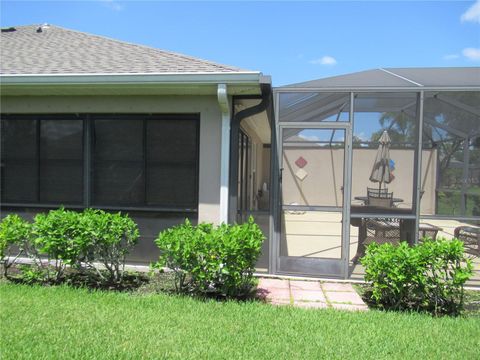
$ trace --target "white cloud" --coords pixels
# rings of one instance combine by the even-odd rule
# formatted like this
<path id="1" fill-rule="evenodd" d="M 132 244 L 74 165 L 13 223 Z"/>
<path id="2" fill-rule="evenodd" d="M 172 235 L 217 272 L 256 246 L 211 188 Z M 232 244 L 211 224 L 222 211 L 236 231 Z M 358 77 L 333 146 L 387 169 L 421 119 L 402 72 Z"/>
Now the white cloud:
<path id="1" fill-rule="evenodd" d="M 470 60 L 476 61 L 480 61 L 480 48 L 464 48 L 462 52 L 463 56 L 464 56 Z"/>
<path id="2" fill-rule="evenodd" d="M 365 132 L 361 132 L 355 136 L 362 141 L 367 141 L 370 139 L 366 136 Z"/>
<path id="3" fill-rule="evenodd" d="M 123 5 L 119 3 L 115 0 L 100 0 L 101 3 L 112 10 L 116 11 L 120 11 L 124 10 L 124 5 Z"/>
<path id="4" fill-rule="evenodd" d="M 473 5 L 466 10 L 461 16 L 461 21 L 464 22 L 473 22 L 480 23 L 480 0 L 477 0 Z"/>
<path id="5" fill-rule="evenodd" d="M 334 57 L 330 56 L 327 55 L 320 58 L 309 61 L 310 64 L 321 65 L 333 65 L 337 64 L 337 60 Z"/>
<path id="6" fill-rule="evenodd" d="M 446 60 L 451 60 L 458 59 L 460 56 L 457 54 L 448 54 L 444 56 L 443 59 Z"/>

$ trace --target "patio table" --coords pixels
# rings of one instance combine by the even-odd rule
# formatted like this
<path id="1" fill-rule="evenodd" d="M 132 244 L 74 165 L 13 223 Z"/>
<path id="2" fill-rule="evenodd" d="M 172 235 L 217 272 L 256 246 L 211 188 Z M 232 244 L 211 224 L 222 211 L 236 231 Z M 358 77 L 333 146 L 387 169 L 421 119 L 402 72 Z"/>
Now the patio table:
<path id="1" fill-rule="evenodd" d="M 355 196 L 354 199 L 357 200 L 363 201 L 366 204 L 368 201 L 368 197 L 366 196 Z M 404 201 L 403 199 L 399 198 L 394 198 L 391 200 L 395 203 L 400 203 Z"/>
<path id="2" fill-rule="evenodd" d="M 357 263 L 359 259 L 365 255 L 366 245 L 370 242 L 386 243 L 387 242 L 397 244 L 403 239 L 406 239 L 406 228 L 410 226 L 409 220 L 389 218 L 363 218 L 361 219 L 352 219 L 351 225 L 359 227 L 358 236 L 358 243 L 356 255 L 351 259 L 352 263 Z M 428 236 L 435 240 L 438 232 L 443 230 L 442 228 L 426 223 L 419 223 L 419 238 Z M 373 232 L 373 236 L 368 236 L 368 231 Z M 412 241 L 408 242 L 412 245 Z M 370 239 L 372 241 L 366 241 Z"/>

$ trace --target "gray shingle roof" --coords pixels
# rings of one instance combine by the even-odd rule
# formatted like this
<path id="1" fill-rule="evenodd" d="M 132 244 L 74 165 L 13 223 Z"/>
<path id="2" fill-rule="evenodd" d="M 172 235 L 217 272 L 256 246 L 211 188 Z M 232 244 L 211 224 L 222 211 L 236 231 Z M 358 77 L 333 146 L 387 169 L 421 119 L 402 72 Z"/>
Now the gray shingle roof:
<path id="1" fill-rule="evenodd" d="M 227 73 L 245 71 L 239 68 L 220 64 L 180 54 L 129 43 L 50 25 L 41 32 L 36 32 L 40 25 L 16 26 L 16 31 L 6 32 L 2 31 L 0 43 L 1 53 L 0 74 L 114 74 L 118 73 L 127 74 L 180 73 Z"/>
<path id="2" fill-rule="evenodd" d="M 299 83 L 287 85 L 284 87 L 307 88 L 340 88 L 345 89 L 352 88 L 375 87 L 476 87 L 480 87 L 480 67 L 439 67 L 435 68 L 390 68 L 369 70 L 343 75 L 331 77 Z"/>

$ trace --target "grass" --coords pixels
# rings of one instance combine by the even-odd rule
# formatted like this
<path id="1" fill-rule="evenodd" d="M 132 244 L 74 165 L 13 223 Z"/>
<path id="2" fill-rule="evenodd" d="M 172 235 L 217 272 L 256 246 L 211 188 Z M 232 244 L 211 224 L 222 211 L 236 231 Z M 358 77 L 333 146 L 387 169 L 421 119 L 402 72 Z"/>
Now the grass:
<path id="1" fill-rule="evenodd" d="M 387 313 L 375 311 L 353 313 L 331 310 L 310 310 L 287 307 L 276 307 L 254 302 L 217 302 L 160 294 L 135 295 L 127 293 L 94 291 L 65 287 L 40 287 L 3 283 L 0 287 L 1 359 L 43 359 L 47 358 L 92 359 L 170 358 L 177 359 L 276 359 L 280 358 L 303 359 L 334 358 L 416 358 L 469 359 L 478 358 L 478 340 L 480 336 L 480 321 L 477 317 L 459 318 L 435 318 L 420 314 Z"/>

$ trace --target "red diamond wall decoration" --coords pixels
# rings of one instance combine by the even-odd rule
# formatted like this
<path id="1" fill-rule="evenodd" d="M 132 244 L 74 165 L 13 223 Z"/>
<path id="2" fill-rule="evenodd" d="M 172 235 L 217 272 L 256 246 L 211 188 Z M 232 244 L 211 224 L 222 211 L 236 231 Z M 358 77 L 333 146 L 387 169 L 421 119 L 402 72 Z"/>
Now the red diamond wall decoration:
<path id="1" fill-rule="evenodd" d="M 308 164 L 308 163 L 301 155 L 295 162 L 296 165 L 300 168 L 302 168 Z"/>

